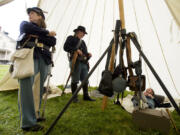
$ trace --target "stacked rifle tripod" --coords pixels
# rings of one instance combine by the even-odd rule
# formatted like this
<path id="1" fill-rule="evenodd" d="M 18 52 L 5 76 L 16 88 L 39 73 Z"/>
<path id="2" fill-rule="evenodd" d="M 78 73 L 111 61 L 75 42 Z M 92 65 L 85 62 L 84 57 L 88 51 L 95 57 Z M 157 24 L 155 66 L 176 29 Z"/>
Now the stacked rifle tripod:
<path id="1" fill-rule="evenodd" d="M 122 92 L 127 87 L 128 87 L 136 93 L 141 93 L 141 91 L 145 90 L 145 77 L 142 73 L 141 64 L 141 57 L 142 57 L 148 66 L 155 77 L 167 96 L 177 112 L 180 116 L 180 110 L 177 105 L 173 98 L 160 78 L 141 49 L 141 47 L 136 37 L 135 33 L 130 33 L 126 34 L 126 30 L 121 28 L 121 24 L 120 20 L 116 20 L 116 26 L 114 32 L 114 36 L 108 47 L 105 51 L 101 56 L 95 65 L 93 66 L 88 75 L 82 82 L 81 84 L 76 90 L 68 102 L 51 125 L 45 135 L 48 135 L 53 128 L 64 113 L 72 102 L 82 87 L 87 81 L 99 64 L 108 52 L 108 54 L 105 69 L 105 71 L 110 71 L 111 74 L 118 70 L 118 76 L 122 77 L 121 78 L 120 81 L 119 81 L 121 85 L 119 85 Z M 131 57 L 130 39 L 132 41 L 139 53 L 139 60 L 135 62 L 132 62 Z M 107 97 L 112 95 L 113 93 L 112 89 L 111 89 L 106 88 L 102 93 L 104 93 L 103 104 L 102 106 L 104 110 L 107 101 Z M 116 53 L 117 55 L 118 45 L 120 46 L 120 50 L 119 67 L 115 69 L 115 62 L 116 64 L 115 57 Z M 126 49 L 127 61 L 128 65 L 126 68 L 124 65 L 123 55 L 125 49 Z M 135 71 L 136 75 L 133 74 L 133 69 L 135 69 Z M 127 75 L 127 74 L 127 69 L 129 73 L 129 75 Z M 106 75 L 105 73 L 102 77 L 102 80 L 104 75 Z M 100 87 L 98 88 L 102 87 L 100 82 Z"/>

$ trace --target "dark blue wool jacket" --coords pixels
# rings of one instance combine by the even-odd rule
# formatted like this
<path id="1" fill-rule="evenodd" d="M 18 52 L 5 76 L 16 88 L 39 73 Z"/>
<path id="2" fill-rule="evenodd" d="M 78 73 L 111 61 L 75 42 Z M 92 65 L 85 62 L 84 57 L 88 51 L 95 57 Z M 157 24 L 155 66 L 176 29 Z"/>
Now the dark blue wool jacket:
<path id="1" fill-rule="evenodd" d="M 64 49 L 65 51 L 70 53 L 71 54 L 71 58 L 69 59 L 72 59 L 73 52 L 77 50 L 77 49 L 80 49 L 83 53 L 83 55 L 88 56 L 88 54 L 87 47 L 84 41 L 82 39 L 81 46 L 80 44 L 79 48 L 77 48 L 78 43 L 80 39 L 74 36 L 68 36 L 66 40 L 64 45 Z"/>
<path id="2" fill-rule="evenodd" d="M 51 36 L 47 36 L 49 33 L 49 31 L 39 27 L 37 24 L 31 22 L 23 21 L 20 25 L 20 34 L 21 36 L 24 32 L 26 35 L 22 41 L 23 42 L 25 42 L 27 38 L 27 35 L 31 34 L 33 35 L 37 35 L 38 37 L 38 41 L 39 43 L 43 43 L 45 45 L 49 47 L 55 46 L 56 44 L 56 38 Z M 53 63 L 52 62 L 51 58 L 51 54 L 49 50 L 44 49 L 37 47 L 36 47 L 34 51 L 34 58 L 37 59 L 39 58 L 39 55 L 41 55 L 46 63 L 49 64 Z M 35 38 L 31 38 L 30 41 L 30 42 L 34 42 L 35 40 Z"/>

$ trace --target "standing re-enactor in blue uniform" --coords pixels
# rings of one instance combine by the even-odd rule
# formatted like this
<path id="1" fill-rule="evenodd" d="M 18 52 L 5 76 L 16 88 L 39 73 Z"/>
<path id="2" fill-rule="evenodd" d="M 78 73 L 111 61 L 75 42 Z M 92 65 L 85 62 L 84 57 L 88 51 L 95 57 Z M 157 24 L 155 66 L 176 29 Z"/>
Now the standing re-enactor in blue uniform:
<path id="1" fill-rule="evenodd" d="M 25 21 L 23 21 L 20 25 L 20 35 L 25 35 L 18 45 L 17 44 L 17 48 L 20 48 L 22 44 L 26 42 L 26 41 L 30 35 L 36 35 L 36 37 L 31 37 L 30 39 L 24 47 L 27 48 L 32 48 L 34 45 L 34 70 L 35 74 L 33 76 L 22 79 L 19 79 L 20 88 L 18 96 L 20 98 L 18 99 L 19 107 L 21 124 L 21 128 L 26 131 L 37 131 L 43 129 L 43 126 L 42 126 L 36 123 L 43 120 L 39 115 L 40 115 L 39 108 L 40 110 L 40 108 L 42 96 L 44 92 L 43 86 L 45 81 L 46 80 L 49 68 L 49 65 L 52 64 L 50 48 L 56 45 L 56 39 L 54 36 L 57 34 L 53 31 L 50 31 L 46 30 L 45 17 L 42 10 L 41 9 L 37 7 L 32 7 L 34 8 L 29 8 L 28 7 L 27 12 L 29 16 L 29 22 Z M 38 40 L 38 44 L 34 42 Z"/>
<path id="2" fill-rule="evenodd" d="M 64 50 L 69 53 L 70 53 L 70 66 L 73 66 L 71 65 L 72 61 L 74 52 L 77 51 L 78 55 L 74 68 L 74 71 L 72 72 L 71 81 L 71 88 L 72 94 L 74 93 L 77 88 L 77 83 L 78 85 L 79 80 L 82 81 L 87 77 L 88 73 L 88 61 L 92 54 L 87 51 L 87 47 L 85 43 L 82 39 L 87 32 L 86 33 L 85 27 L 81 26 L 77 26 L 79 27 L 73 31 L 75 32 L 74 36 L 68 36 L 65 42 L 64 46 Z M 88 80 L 83 87 L 83 99 L 86 100 L 91 101 L 95 101 L 95 100 L 90 98 L 88 94 Z M 78 102 L 78 100 L 77 95 L 74 100 L 74 102 Z"/>

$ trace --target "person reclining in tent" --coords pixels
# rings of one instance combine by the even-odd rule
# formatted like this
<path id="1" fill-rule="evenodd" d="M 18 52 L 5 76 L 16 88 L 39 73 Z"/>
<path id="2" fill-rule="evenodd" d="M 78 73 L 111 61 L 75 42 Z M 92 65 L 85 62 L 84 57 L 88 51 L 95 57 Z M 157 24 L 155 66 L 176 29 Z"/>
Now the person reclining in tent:
<path id="1" fill-rule="evenodd" d="M 70 61 L 70 68 L 73 66 L 74 66 L 74 68 L 72 72 L 71 79 L 71 88 L 72 94 L 74 93 L 77 88 L 77 83 L 78 85 L 79 80 L 82 81 L 87 77 L 89 68 L 88 63 L 88 61 L 92 55 L 88 52 L 87 47 L 85 43 L 82 39 L 83 38 L 85 34 L 87 34 L 85 27 L 81 26 L 79 26 L 75 29 L 74 30 L 74 36 L 71 35 L 67 37 L 67 38 L 64 44 L 64 50 L 70 54 L 69 63 Z M 83 87 L 83 99 L 86 100 L 91 101 L 95 101 L 95 100 L 90 98 L 88 94 L 88 80 Z M 75 51 L 78 53 L 77 59 L 76 60 L 75 64 L 76 65 L 72 65 L 72 61 Z M 73 101 L 76 102 L 78 102 L 78 100 L 77 96 L 76 96 Z"/>
<path id="2" fill-rule="evenodd" d="M 155 108 L 155 103 L 153 99 L 154 99 L 154 94 L 155 96 L 154 90 L 151 88 L 150 88 L 146 89 L 146 91 L 142 94 L 144 94 L 147 100 L 148 107 L 151 108 Z"/>
<path id="3" fill-rule="evenodd" d="M 163 104 L 164 100 L 165 97 L 160 95 L 156 95 L 153 89 L 151 88 L 147 88 L 145 92 L 143 94 L 144 97 L 141 98 L 144 98 L 144 102 L 147 103 L 148 107 L 148 108 L 152 108 L 153 109 L 157 107 L 162 107 L 166 108 L 171 107 L 171 104 L 169 103 L 164 103 Z M 138 100 L 134 97 L 133 96 L 132 101 L 134 106 L 137 106 L 138 104 Z"/>
<path id="4" fill-rule="evenodd" d="M 23 44 L 26 43 L 24 47 L 23 48 L 30 48 L 35 47 L 34 52 L 34 75 L 23 79 L 19 79 L 19 83 L 20 87 L 18 95 L 19 96 L 18 100 L 19 110 L 20 112 L 21 128 L 26 131 L 35 131 L 42 130 L 43 128 L 44 127 L 36 123 L 45 120 L 44 118 L 40 117 L 40 113 L 39 111 L 40 109 L 42 96 L 44 92 L 43 88 L 45 80 L 46 80 L 49 68 L 49 65 L 52 64 L 50 48 L 55 46 L 56 44 L 55 32 L 46 30 L 45 17 L 42 10 L 41 9 L 37 7 L 32 7 L 34 8 L 29 8 L 27 9 L 27 13 L 29 17 L 29 21 L 30 22 L 24 21 L 20 24 L 20 36 L 18 37 L 23 37 L 21 40 L 19 39 L 20 44 L 17 44 L 17 49 L 18 49 L 22 48 Z M 35 37 L 30 37 L 33 35 Z M 30 39 L 29 41 L 26 39 Z M 38 43 L 36 42 L 38 39 Z M 24 35 L 26 36 L 21 36 Z"/>
<path id="5" fill-rule="evenodd" d="M 154 90 L 150 88 L 147 88 L 145 92 L 141 94 L 141 96 L 143 103 L 143 105 L 146 109 L 147 107 L 150 108 L 154 109 L 155 107 L 155 103 L 153 99 L 154 97 Z M 138 109 L 139 105 L 139 93 L 137 93 L 136 97 L 135 94 L 131 100 L 133 103 L 134 108 L 135 106 L 135 110 Z"/>
<path id="6" fill-rule="evenodd" d="M 144 94 L 148 100 L 150 97 L 154 102 L 154 107 L 157 108 L 155 107 L 162 108 L 160 107 L 167 108 L 171 107 L 171 104 L 169 103 L 164 103 L 165 96 L 164 98 L 164 96 L 155 94 L 153 89 L 152 88 L 148 88 L 146 91 L 145 93 L 144 91 Z M 148 103 L 150 102 L 149 100 Z"/>

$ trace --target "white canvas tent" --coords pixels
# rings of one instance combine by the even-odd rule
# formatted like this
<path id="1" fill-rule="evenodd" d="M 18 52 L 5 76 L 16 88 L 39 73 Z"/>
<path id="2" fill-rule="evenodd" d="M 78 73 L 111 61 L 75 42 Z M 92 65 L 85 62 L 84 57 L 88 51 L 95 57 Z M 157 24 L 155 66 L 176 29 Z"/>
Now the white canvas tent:
<path id="1" fill-rule="evenodd" d="M 118 0 L 100 0 L 102 1 L 94 0 L 89 1 L 87 0 L 69 0 L 65 1 L 59 0 L 54 0 L 53 2 L 49 0 L 42 0 L 39 4 L 42 9 L 48 12 L 46 16 L 47 21 L 49 29 L 57 31 L 57 51 L 54 56 L 55 64 L 53 71 L 53 75 L 52 82 L 55 84 L 64 84 L 66 80 L 69 73 L 68 61 L 65 53 L 63 49 L 63 45 L 67 36 L 73 34 L 73 30 L 79 25 L 83 25 L 87 28 L 88 34 L 84 39 L 88 46 L 90 52 L 92 52 L 93 56 L 90 61 L 90 65 L 93 66 L 109 44 L 109 43 L 113 36 L 112 29 L 114 30 L 115 22 L 119 17 Z M 124 3 L 126 31 L 131 32 L 136 32 L 144 52 L 171 93 L 176 96 L 180 88 L 178 73 L 179 73 L 180 65 L 176 59 L 180 55 L 179 53 L 180 49 L 179 44 L 180 38 L 179 27 L 175 21 L 166 3 L 162 0 L 125 0 Z M 163 91 L 150 71 L 144 63 L 143 73 L 148 77 L 147 87 L 152 87 L 159 93 L 163 94 Z M 101 77 L 101 73 L 104 68 L 105 64 L 105 59 L 96 70 L 93 74 L 90 79 L 90 85 L 97 86 L 99 83 Z M 132 44 L 132 51 L 133 59 L 137 60 L 138 53 Z M 175 6 L 180 4 L 177 0 Z M 172 3 L 169 0 L 168 3 Z"/>
<path id="2" fill-rule="evenodd" d="M 173 16 L 177 24 L 180 26 L 180 14 L 179 16 L 180 10 L 180 2 L 177 0 L 165 0 L 166 3 L 168 7 L 171 12 L 171 13 Z"/>
<path id="3" fill-rule="evenodd" d="M 135 32 L 137 36 L 145 54 L 155 69 L 173 97 L 180 97 L 180 79 L 179 74 L 180 64 L 177 59 L 180 57 L 180 36 L 179 13 L 180 7 L 179 9 L 180 2 L 177 0 L 156 0 L 124 0 L 125 24 L 127 32 Z M 112 31 L 115 27 L 115 23 L 119 18 L 119 13 L 118 0 L 52 0 L 41 0 L 39 3 L 39 7 L 48 12 L 46 15 L 46 19 L 49 30 L 55 30 L 57 33 L 57 39 L 56 52 L 54 55 L 55 66 L 52 71 L 53 75 L 50 83 L 54 85 L 65 84 L 67 78 L 69 74 L 69 66 L 66 54 L 63 49 L 63 45 L 67 36 L 73 34 L 73 30 L 79 25 L 82 25 L 86 27 L 88 34 L 84 38 L 85 41 L 89 49 L 93 56 L 90 61 L 91 68 L 93 66 L 107 47 L 113 37 Z M 147 87 L 152 87 L 157 94 L 165 95 L 163 91 L 153 75 L 144 62 L 143 65 L 143 74 L 145 74 L 147 78 Z M 106 57 L 101 63 L 90 78 L 90 86 L 98 86 L 101 76 L 101 72 L 104 70 Z M 138 52 L 131 43 L 132 55 L 133 62 L 138 59 Z M 173 5 L 177 8 L 174 11 Z"/>
<path id="4" fill-rule="evenodd" d="M 12 0 L 0 0 L 0 6 L 2 6 L 8 3 L 14 1 Z"/>
<path id="5" fill-rule="evenodd" d="M 7 75 L 6 73 L 4 77 L 0 82 L 0 91 L 5 91 L 18 89 L 19 85 L 18 87 L 18 83 L 17 79 L 13 79 L 12 80 L 11 75 L 8 71 Z"/>

